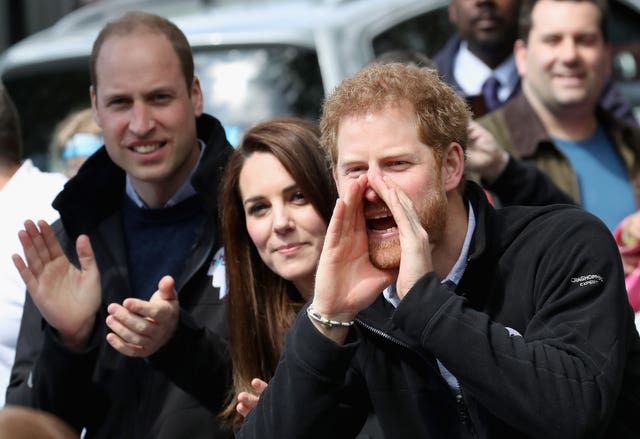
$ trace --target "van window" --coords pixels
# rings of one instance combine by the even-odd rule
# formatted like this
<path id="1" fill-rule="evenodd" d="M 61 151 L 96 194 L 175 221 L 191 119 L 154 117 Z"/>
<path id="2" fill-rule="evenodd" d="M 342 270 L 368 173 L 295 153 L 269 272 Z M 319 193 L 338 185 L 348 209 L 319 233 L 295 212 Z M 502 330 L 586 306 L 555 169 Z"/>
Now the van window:
<path id="1" fill-rule="evenodd" d="M 230 142 L 236 147 L 242 133 L 248 126 L 260 121 L 278 116 L 294 116 L 317 121 L 324 92 L 317 56 L 314 50 L 291 46 L 247 47 L 243 46 L 211 50 L 199 50 L 194 53 L 197 74 L 201 81 L 205 102 L 205 111 L 218 117 L 225 127 Z"/>
<path id="2" fill-rule="evenodd" d="M 400 22 L 374 38 L 373 43 L 373 49 L 376 57 L 387 51 L 403 49 L 412 49 L 427 55 L 432 58 L 438 50 L 443 47 L 449 37 L 454 33 L 454 29 L 448 19 L 448 14 L 447 7 L 440 7 L 426 13 L 414 16 L 405 21 Z"/>
<path id="3" fill-rule="evenodd" d="M 640 121 L 640 29 L 637 24 L 640 17 L 638 11 L 620 2 L 610 2 L 610 15 L 609 30 L 613 56 L 613 77 L 619 90 L 632 104 L 636 118 Z"/>
<path id="4" fill-rule="evenodd" d="M 20 116 L 24 142 L 24 156 L 32 159 L 36 165 L 42 169 L 49 169 L 48 151 L 50 137 L 57 122 L 61 120 L 73 109 L 85 108 L 90 105 L 89 92 L 88 66 L 85 60 L 68 60 L 63 63 L 50 63 L 30 66 L 28 70 L 6 72 L 2 79 L 15 104 Z"/>
<path id="5" fill-rule="evenodd" d="M 219 118 L 225 127 L 230 141 L 236 146 L 247 126 L 262 120 L 278 116 L 296 116 L 317 121 L 324 92 L 316 51 L 307 48 L 284 45 L 269 46 L 237 47 L 221 46 L 194 48 L 195 70 L 201 81 L 205 100 L 204 107 L 206 112 Z M 40 169 L 50 169 L 54 162 L 49 158 L 48 149 L 55 125 L 70 112 L 90 105 L 89 90 L 88 58 L 82 58 L 32 66 L 27 70 L 5 72 L 3 80 L 15 103 L 21 117 L 25 146 L 24 156 L 31 158 Z"/>

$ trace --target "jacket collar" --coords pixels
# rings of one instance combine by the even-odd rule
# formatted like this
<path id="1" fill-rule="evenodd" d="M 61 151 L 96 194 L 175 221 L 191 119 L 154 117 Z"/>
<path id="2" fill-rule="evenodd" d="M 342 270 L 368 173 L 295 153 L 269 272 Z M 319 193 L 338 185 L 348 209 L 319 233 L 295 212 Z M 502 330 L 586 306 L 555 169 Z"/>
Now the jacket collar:
<path id="1" fill-rule="evenodd" d="M 541 145 L 553 143 L 541 120 L 522 92 L 521 92 L 506 103 L 500 110 L 503 116 L 512 141 L 513 146 L 522 158 L 527 158 L 535 155 Z M 638 139 L 638 128 L 618 120 L 599 105 L 596 110 L 596 116 L 598 120 L 616 143 L 620 142 L 624 139 Z"/>
<path id="2" fill-rule="evenodd" d="M 502 113 L 504 116 L 507 127 L 509 127 L 512 143 L 521 157 L 529 157 L 535 154 L 540 143 L 549 141 L 549 136 L 541 121 L 527 100 L 523 92 L 521 92 L 505 104 L 502 108 Z"/>
<path id="3" fill-rule="evenodd" d="M 464 273 L 455 290 L 470 301 L 471 306 L 477 309 L 481 309 L 483 304 L 487 299 L 488 292 L 478 287 L 477 280 L 486 277 L 495 270 L 497 258 L 497 237 L 494 231 L 495 227 L 495 210 L 488 200 L 483 189 L 474 182 L 468 181 L 465 188 L 464 197 L 471 205 L 475 212 L 476 226 L 474 230 Z"/>
<path id="4" fill-rule="evenodd" d="M 110 159 L 103 145 L 99 150 L 88 159 L 79 170 L 76 176 L 67 182 L 63 190 L 53 202 L 53 207 L 59 211 L 61 220 L 68 235 L 74 240 L 80 234 L 89 233 L 106 218 L 119 209 L 125 187 L 125 172 Z M 211 116 L 204 114 L 196 120 L 198 138 L 203 139 L 207 145 L 197 169 L 192 178 L 192 184 L 201 198 L 206 211 L 211 214 L 217 212 L 217 194 L 225 163 L 232 148 L 226 139 L 223 128 L 219 121 Z"/>

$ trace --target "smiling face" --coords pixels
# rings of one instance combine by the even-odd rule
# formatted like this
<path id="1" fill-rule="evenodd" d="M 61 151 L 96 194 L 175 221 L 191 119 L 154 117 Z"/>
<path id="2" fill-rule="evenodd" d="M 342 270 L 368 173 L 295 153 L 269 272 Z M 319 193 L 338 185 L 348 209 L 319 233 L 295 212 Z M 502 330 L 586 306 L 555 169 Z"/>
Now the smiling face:
<path id="1" fill-rule="evenodd" d="M 605 81 L 610 72 L 609 48 L 605 42 L 600 26 L 600 11 L 593 3 L 583 2 L 542 0 L 536 3 L 532 11 L 531 18 L 532 25 L 526 45 L 521 39 L 517 41 L 515 50 L 517 67 L 523 79 L 523 89 L 527 97 L 537 109 L 543 108 L 552 113 L 560 114 L 570 108 L 595 108 Z"/>
<path id="2" fill-rule="evenodd" d="M 337 161 L 335 169 L 335 176 L 339 194 L 345 194 L 348 183 L 362 174 L 386 176 L 406 194 L 411 201 L 432 244 L 436 245 L 443 238 L 447 217 L 447 200 L 442 168 L 442 161 L 434 156 L 434 150 L 420 141 L 415 119 L 408 103 L 401 106 L 387 107 L 383 110 L 362 115 L 346 116 L 341 120 L 337 138 Z M 380 268 L 398 268 L 400 261 L 400 246 L 398 229 L 388 207 L 372 189 L 368 188 L 365 194 L 364 211 L 367 227 L 370 257 L 374 265 Z"/>
<path id="3" fill-rule="evenodd" d="M 290 174 L 278 160 L 270 153 L 254 152 L 245 161 L 239 177 L 239 188 L 245 214 L 247 231 L 263 262 L 275 273 L 294 284 L 303 297 L 309 298 L 313 290 L 315 272 L 325 238 L 327 226 L 319 213 L 306 198 Z"/>
<path id="4" fill-rule="evenodd" d="M 198 80 L 194 78 L 191 89 L 187 88 L 177 55 L 165 36 L 157 32 L 141 30 L 124 36 L 112 35 L 103 43 L 96 61 L 97 86 L 91 88 L 91 99 L 96 121 L 103 131 L 105 145 L 110 158 L 129 175 L 137 192 L 150 207 L 160 207 L 173 195 L 184 182 L 197 162 L 200 152 L 196 135 L 195 118 L 202 114 L 202 96 Z"/>

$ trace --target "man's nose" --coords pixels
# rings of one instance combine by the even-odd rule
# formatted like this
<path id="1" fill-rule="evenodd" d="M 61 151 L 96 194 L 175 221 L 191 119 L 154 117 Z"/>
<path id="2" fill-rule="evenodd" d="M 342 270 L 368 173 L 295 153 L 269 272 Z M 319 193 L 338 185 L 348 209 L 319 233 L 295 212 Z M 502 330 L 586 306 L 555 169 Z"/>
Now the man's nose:
<path id="1" fill-rule="evenodd" d="M 371 167 L 367 172 L 368 181 L 364 196 L 367 201 L 374 203 L 380 201 L 380 197 L 376 191 L 373 188 L 371 183 L 374 178 L 381 178 L 382 175 L 380 170 L 376 168 Z"/>
<path id="2" fill-rule="evenodd" d="M 151 131 L 154 127 L 153 118 L 150 109 L 143 103 L 135 103 L 132 108 L 129 126 L 130 131 L 138 136 L 143 136 Z"/>
<path id="3" fill-rule="evenodd" d="M 560 49 L 560 56 L 562 61 L 566 62 L 570 62 L 574 61 L 577 57 L 577 45 L 575 41 L 570 38 L 566 38 L 562 43 Z"/>

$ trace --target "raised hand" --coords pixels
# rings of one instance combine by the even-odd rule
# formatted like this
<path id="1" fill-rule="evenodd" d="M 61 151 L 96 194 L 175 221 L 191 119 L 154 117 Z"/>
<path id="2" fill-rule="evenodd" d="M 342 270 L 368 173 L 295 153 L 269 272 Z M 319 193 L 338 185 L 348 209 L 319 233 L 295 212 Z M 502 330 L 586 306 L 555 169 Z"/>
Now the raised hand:
<path id="1" fill-rule="evenodd" d="M 408 196 L 388 178 L 381 175 L 372 175 L 370 179 L 370 185 L 384 202 L 390 210 L 398 228 L 401 251 L 400 265 L 396 282 L 396 292 L 401 300 L 414 284 L 426 273 L 433 270 L 431 251 L 428 234 L 422 225 L 418 214 Z"/>
<path id="2" fill-rule="evenodd" d="M 125 299 L 122 305 L 113 303 L 108 306 L 109 315 L 105 322 L 113 332 L 106 335 L 107 342 L 114 348 L 124 355 L 135 357 L 146 357 L 154 353 L 168 342 L 175 332 L 179 316 L 179 304 L 174 279 L 170 276 L 165 276 L 158 282 L 158 289 L 151 297 L 149 301 L 132 298 Z"/>
<path id="3" fill-rule="evenodd" d="M 368 184 L 367 176 L 363 175 L 351 183 L 347 189 L 344 197 L 338 199 L 328 228 L 316 275 L 315 293 L 312 306 L 317 313 L 331 320 L 346 321 L 352 320 L 357 313 L 372 303 L 383 288 L 391 282 L 395 274 L 393 270 L 382 270 L 373 265 L 369 256 L 367 232 L 363 210 L 363 196 Z"/>
<path id="4" fill-rule="evenodd" d="M 101 295 L 100 276 L 89 239 L 86 235 L 80 235 L 75 243 L 80 265 L 79 270 L 68 260 L 49 225 L 44 221 L 39 221 L 37 227 L 33 221 L 27 220 L 24 225 L 24 230 L 19 231 L 18 236 L 23 248 L 26 262 L 17 253 L 12 256 L 13 261 L 23 280 L 36 306 L 49 325 L 57 330 L 63 343 L 72 348 L 79 349 L 86 345 L 94 326 L 96 313 L 101 303 Z"/>
<path id="5" fill-rule="evenodd" d="M 467 169 L 478 174 L 483 178 L 490 182 L 495 181 L 502 173 L 506 167 L 509 159 L 509 155 L 497 142 L 491 133 L 475 121 L 470 121 L 468 128 Z"/>
<path id="6" fill-rule="evenodd" d="M 237 412 L 241 414 L 244 418 L 257 404 L 262 393 L 267 387 L 268 383 L 258 378 L 254 378 L 251 382 L 251 385 L 255 392 L 256 393 L 246 392 L 240 392 L 237 397 L 238 403 L 236 407 Z"/>

